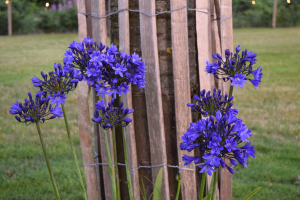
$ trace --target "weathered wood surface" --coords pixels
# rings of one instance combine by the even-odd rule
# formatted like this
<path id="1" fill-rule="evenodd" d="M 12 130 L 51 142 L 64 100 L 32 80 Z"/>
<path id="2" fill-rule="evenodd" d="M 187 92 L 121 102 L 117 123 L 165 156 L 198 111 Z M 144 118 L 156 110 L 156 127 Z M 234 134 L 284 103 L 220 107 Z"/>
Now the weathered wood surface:
<path id="1" fill-rule="evenodd" d="M 215 6 L 215 1 L 219 2 L 218 1 L 220 0 L 210 0 L 211 14 L 211 40 L 212 54 L 221 53 L 221 48 L 219 30 L 218 21 L 217 19 L 218 17 Z M 220 79 L 218 79 L 214 78 L 214 84 L 217 89 L 221 89 L 222 91 L 223 85 L 223 81 Z M 217 62 L 217 60 L 212 58 L 212 62 Z"/>
<path id="2" fill-rule="evenodd" d="M 220 17 L 221 39 L 221 47 L 222 55 L 223 59 L 225 59 L 225 50 L 228 49 L 233 52 L 233 34 L 232 13 L 232 0 L 228 0 L 226 1 L 221 1 L 220 4 Z M 220 171 L 220 200 L 231 200 L 232 198 L 232 175 L 226 168 L 221 170 Z M 230 81 L 225 82 L 227 83 L 223 83 L 223 94 L 229 94 L 230 82 Z M 230 167 L 231 165 L 230 160 L 226 159 L 225 161 Z"/>
<path id="3" fill-rule="evenodd" d="M 144 62 L 147 67 L 145 92 L 146 96 L 146 100 L 148 128 L 150 143 L 151 161 L 151 165 L 163 164 L 167 164 L 166 144 L 163 113 L 161 93 L 160 70 L 159 68 L 158 53 L 156 25 L 156 16 L 150 17 L 140 14 L 140 27 L 141 41 L 142 57 Z M 163 166 L 163 179 L 161 192 L 164 200 L 170 200 L 169 191 L 168 170 L 166 166 Z M 145 12 L 151 14 L 155 14 L 155 0 L 139 0 L 139 5 L 140 11 Z M 159 168 L 152 168 L 152 180 L 155 181 L 159 170 Z"/>
<path id="4" fill-rule="evenodd" d="M 106 19 L 104 18 L 99 19 L 95 18 L 92 18 L 92 33 L 94 41 L 95 42 L 99 43 L 101 42 L 105 45 L 107 45 L 107 34 Z M 105 169 L 103 168 L 108 168 L 107 166 L 97 165 L 96 166 L 97 177 L 98 183 L 98 187 L 100 198 L 101 199 L 105 199 L 105 187 L 108 193 L 109 192 L 111 191 L 104 185 L 106 184 L 110 186 L 106 180 L 110 181 L 109 173 L 108 175 L 107 172 L 109 172 L 109 169 Z M 104 141 L 103 129 L 102 128 L 98 123 L 94 123 L 94 133 L 95 147 L 95 151 L 98 155 L 97 159 L 96 160 L 97 163 L 101 163 L 103 159 L 102 156 L 106 157 L 106 154 L 102 154 L 101 151 L 101 147 L 103 152 L 105 151 L 105 146 L 101 145 L 101 139 Z M 104 16 L 105 14 L 105 0 L 91 0 L 91 13 L 98 16 Z M 102 97 L 98 98 L 96 96 L 96 92 L 93 88 L 93 102 L 94 104 Z M 94 107 L 93 105 L 94 109 L 95 111 L 95 105 Z"/>
<path id="5" fill-rule="evenodd" d="M 80 140 L 81 147 L 83 159 L 84 164 L 94 164 L 94 152 L 93 145 L 91 128 L 91 124 L 88 101 L 90 92 L 90 87 L 84 82 L 80 82 L 78 85 L 78 91 L 79 89 L 78 96 L 78 124 L 79 128 Z M 95 166 L 84 166 L 85 171 L 85 175 L 87 187 L 87 195 L 90 200 L 99 200 L 99 192 L 98 192 L 96 172 Z M 88 29 L 87 25 L 86 16 L 78 13 L 78 22 L 79 26 L 78 27 L 79 41 L 82 41 L 87 35 L 87 29 Z M 86 5 L 84 0 L 77 0 L 77 7 L 78 11 L 86 13 Z"/>
<path id="6" fill-rule="evenodd" d="M 137 153 L 137 159 L 139 164 L 148 166 L 151 165 L 150 146 L 149 136 L 148 131 L 147 116 L 146 101 L 145 92 L 145 88 L 141 89 L 136 86 L 137 85 L 132 85 L 132 98 L 134 111 L 133 115 L 134 119 L 134 124 L 135 134 Z M 129 12 L 130 40 L 130 54 L 136 53 L 141 56 L 141 49 L 140 22 L 139 13 L 133 12 Z M 139 179 L 139 183 L 144 182 L 145 190 L 148 196 L 153 192 L 153 185 L 148 180 L 152 180 L 152 172 L 151 168 L 140 168 L 138 171 Z M 135 10 L 139 10 L 139 0 L 129 0 L 129 8 Z"/>
<path id="7" fill-rule="evenodd" d="M 275 28 L 276 28 L 276 23 L 277 9 L 277 0 L 274 0 L 273 4 L 273 8 L 272 21 L 272 27 Z"/>
<path id="8" fill-rule="evenodd" d="M 119 32 L 119 51 L 121 52 L 125 51 L 130 54 L 130 40 L 129 11 L 123 11 L 118 14 Z M 129 167 L 132 168 L 138 168 L 137 158 L 137 154 L 135 134 L 134 125 L 134 119 L 133 114 L 128 114 L 132 121 L 125 129 L 126 139 Z M 131 171 L 131 180 L 133 189 L 134 199 L 140 199 L 139 180 L 138 171 Z M 122 100 L 124 104 L 124 108 L 133 108 L 132 101 L 132 89 L 130 84 L 130 91 L 126 95 L 122 95 Z M 129 8 L 129 0 L 119 0 L 118 5 L 118 9 Z M 128 192 L 128 188 L 127 184 L 123 184 L 125 185 L 124 191 Z M 125 199 L 129 197 L 128 194 L 122 199 Z M 125 183 L 127 183 L 127 179 L 125 176 Z M 126 170 L 124 166 L 122 170 Z M 123 155 L 125 153 L 122 151 Z"/>
<path id="9" fill-rule="evenodd" d="M 9 0 L 8 4 L 7 5 L 8 22 L 8 35 L 12 35 L 12 0 Z"/>
<path id="10" fill-rule="evenodd" d="M 177 139 L 178 155 L 178 159 L 179 167 L 184 167 L 184 164 L 182 160 L 183 153 L 189 155 L 193 155 L 193 153 L 184 152 L 179 149 L 179 146 L 182 140 L 182 136 L 188 127 L 192 119 L 190 109 L 186 105 L 191 102 L 190 93 L 190 81 L 189 66 L 188 43 L 188 34 L 187 9 L 185 8 L 171 13 L 172 45 L 173 72 L 174 80 L 175 111 Z M 181 189 L 182 199 L 197 199 L 196 182 L 196 177 L 195 172 L 191 171 L 184 170 L 180 170 L 182 182 L 181 183 Z M 171 10 L 186 6 L 186 0 L 171 0 Z M 189 168 L 194 168 L 194 164 L 190 164 Z"/>

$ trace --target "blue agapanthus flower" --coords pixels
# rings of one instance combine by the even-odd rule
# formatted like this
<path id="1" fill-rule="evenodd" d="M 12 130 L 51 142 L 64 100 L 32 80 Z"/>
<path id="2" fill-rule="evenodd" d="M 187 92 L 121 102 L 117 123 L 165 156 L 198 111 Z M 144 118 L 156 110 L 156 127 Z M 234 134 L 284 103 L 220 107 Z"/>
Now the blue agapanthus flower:
<path id="1" fill-rule="evenodd" d="M 103 85 L 98 83 L 103 83 L 105 88 L 105 92 L 99 92 L 98 94 L 103 96 L 105 94 L 113 94 L 114 99 L 118 95 L 126 94 L 128 91 L 128 86 L 130 83 L 135 84 L 140 88 L 145 87 L 145 72 L 146 67 L 137 54 L 130 55 L 125 52 L 119 53 L 117 47 L 113 44 L 109 47 L 105 47 L 102 43 L 98 44 L 93 42 L 91 38 L 85 39 L 82 43 L 78 43 L 74 42 L 70 44 L 69 50 L 66 51 L 65 56 L 64 62 L 66 70 L 71 70 L 75 68 L 79 69 L 83 75 L 84 80 L 98 91 L 103 89 Z M 69 58 L 71 50 L 73 58 Z M 72 60 L 72 63 L 69 61 Z"/>
<path id="2" fill-rule="evenodd" d="M 42 80 L 38 78 L 35 76 L 31 79 L 35 87 L 39 87 L 41 91 L 44 91 L 56 94 L 64 90 L 64 94 L 68 94 L 71 91 L 75 90 L 77 86 L 78 82 L 82 80 L 82 76 L 79 72 L 78 70 L 74 69 L 66 71 L 61 65 L 62 64 L 56 64 L 55 62 L 54 67 L 54 71 L 49 72 L 48 74 L 44 74 L 43 70 L 41 73 L 42 78 Z"/>
<path id="3" fill-rule="evenodd" d="M 31 93 L 28 93 L 29 99 L 25 99 L 25 103 L 23 103 L 16 101 L 16 103 L 12 105 L 11 109 L 8 113 L 15 115 L 15 119 L 20 122 L 24 123 L 27 125 L 34 123 L 40 122 L 44 124 L 45 120 L 53 119 L 57 117 L 62 117 L 62 108 L 58 106 L 52 107 L 52 106 L 49 101 L 50 101 L 50 97 L 47 97 L 47 93 L 44 91 L 39 91 L 33 100 Z"/>
<path id="4" fill-rule="evenodd" d="M 257 70 L 253 70 L 253 65 L 256 64 L 257 59 L 256 58 L 257 55 L 252 52 L 248 52 L 248 50 L 243 50 L 241 55 L 239 55 L 241 48 L 240 44 L 236 49 L 236 53 L 230 52 L 229 48 L 225 50 L 225 55 L 226 59 L 224 61 L 220 54 L 212 55 L 213 58 L 217 60 L 217 63 L 213 62 L 214 63 L 206 62 L 206 71 L 211 74 L 213 74 L 216 78 L 220 79 L 219 75 L 225 81 L 231 80 L 231 86 L 235 86 L 236 90 L 239 87 L 243 88 L 243 84 L 248 80 L 253 84 L 255 88 L 258 88 L 258 85 L 261 83 L 262 73 L 261 74 L 262 69 L 260 66 Z M 249 77 L 252 73 L 253 78 L 249 78 Z"/>
<path id="5" fill-rule="evenodd" d="M 226 164 L 223 159 L 225 158 L 229 159 L 234 166 L 238 162 L 246 167 L 247 167 L 247 159 L 250 157 L 255 157 L 254 147 L 248 139 L 252 135 L 251 130 L 246 127 L 242 122 L 242 120 L 236 117 L 236 112 L 230 109 L 229 112 L 223 113 L 221 111 L 217 111 L 215 117 L 212 115 L 206 119 L 199 120 L 195 123 L 191 123 L 190 127 L 182 137 L 183 142 L 180 145 L 181 150 L 186 150 L 190 152 L 197 148 L 204 153 L 203 158 L 204 162 L 198 166 L 201 168 L 200 173 L 207 172 L 210 176 L 220 164 L 224 169 L 225 167 L 232 173 L 234 173 L 233 169 Z M 191 157 L 185 155 L 182 159 L 186 162 L 185 165 L 187 165 L 194 161 L 195 163 L 199 163 L 202 157 Z"/>
<path id="6" fill-rule="evenodd" d="M 210 91 L 207 92 L 207 94 L 205 89 L 200 92 L 200 97 L 196 95 L 194 95 L 194 99 L 197 100 L 197 104 L 191 103 L 187 104 L 188 107 L 191 107 L 193 112 L 197 112 L 201 114 L 202 116 L 206 117 L 212 115 L 216 116 L 215 115 L 218 110 L 221 110 L 222 113 L 226 113 L 230 111 L 238 113 L 238 110 L 231 107 L 233 106 L 232 102 L 234 98 L 233 96 L 229 98 L 227 94 L 225 94 L 224 98 L 221 94 L 221 90 L 216 91 L 216 88 L 214 88 L 212 96 Z"/>
<path id="7" fill-rule="evenodd" d="M 126 118 L 128 114 L 132 113 L 135 111 L 133 109 L 123 108 L 123 103 L 122 101 L 118 107 L 114 107 L 114 99 L 112 99 L 110 103 L 109 101 L 107 108 L 105 105 L 104 100 L 103 98 L 102 100 L 97 102 L 95 105 L 94 119 L 93 117 L 91 121 L 99 123 L 102 128 L 107 129 L 115 127 L 124 127 L 128 125 L 132 120 L 133 119 L 127 118 Z"/>

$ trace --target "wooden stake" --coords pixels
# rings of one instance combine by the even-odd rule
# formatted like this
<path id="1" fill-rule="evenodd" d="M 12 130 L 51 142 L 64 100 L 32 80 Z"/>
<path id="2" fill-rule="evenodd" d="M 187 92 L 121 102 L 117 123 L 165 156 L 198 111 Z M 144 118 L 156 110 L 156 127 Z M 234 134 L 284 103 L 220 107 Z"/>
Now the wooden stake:
<path id="1" fill-rule="evenodd" d="M 190 92 L 190 84 L 188 45 L 188 34 L 187 9 L 185 8 L 171 13 L 171 22 L 172 44 L 173 73 L 174 79 L 174 86 L 175 108 L 176 125 L 178 156 L 179 167 L 185 167 L 182 158 L 183 154 L 193 156 L 193 153 L 184 152 L 179 149 L 180 144 L 182 141 L 182 135 L 190 125 L 191 120 L 192 122 L 191 114 L 191 110 L 187 107 L 187 103 L 191 103 Z M 194 171 L 180 170 L 181 178 L 181 189 L 182 199 L 197 199 L 196 182 L 196 176 Z M 186 0 L 171 0 L 171 10 L 186 6 Z M 189 167 L 194 169 L 194 164 L 190 164 Z"/>
<path id="2" fill-rule="evenodd" d="M 9 0 L 7 5 L 8 11 L 7 9 L 8 13 L 8 35 L 12 35 L 12 2 L 13 1 Z"/>
<path id="3" fill-rule="evenodd" d="M 119 51 L 121 52 L 125 51 L 130 54 L 130 36 L 129 15 L 129 11 L 123 11 L 118 14 L 119 32 Z M 138 168 L 137 157 L 136 141 L 135 137 L 134 122 L 133 114 L 130 114 L 128 117 L 132 119 L 132 121 L 125 129 L 127 149 L 129 166 L 131 168 Z M 131 171 L 131 179 L 133 190 L 134 199 L 138 200 L 140 197 L 139 181 L 138 170 L 134 171 Z M 130 84 L 130 91 L 126 95 L 122 95 L 122 100 L 124 104 L 124 108 L 133 109 L 132 100 L 132 89 Z M 129 0 L 119 0 L 118 5 L 118 9 L 124 9 L 129 8 Z M 127 182 L 126 180 L 123 181 Z"/>
<path id="4" fill-rule="evenodd" d="M 272 23 L 272 27 L 275 28 L 276 28 L 276 23 L 277 9 L 277 0 L 274 0 L 273 6 L 273 10 Z"/>
<path id="5" fill-rule="evenodd" d="M 166 147 L 163 113 L 161 91 L 160 75 L 159 66 L 158 55 L 156 21 L 156 16 L 150 17 L 140 14 L 140 28 L 142 56 L 144 62 L 147 67 L 146 80 L 146 85 L 145 89 L 146 99 L 147 115 L 150 144 L 151 160 L 151 165 L 163 164 L 167 164 Z M 169 190 L 168 171 L 167 166 L 163 166 L 163 174 L 162 187 L 161 192 L 164 200 L 170 200 Z M 155 14 L 155 0 L 139 0 L 140 11 L 151 14 Z M 156 167 L 157 168 L 152 168 L 152 179 L 154 183 L 160 168 Z"/>
<path id="6" fill-rule="evenodd" d="M 83 159 L 84 164 L 94 164 L 94 153 L 92 137 L 91 128 L 91 124 L 88 101 L 90 92 L 90 88 L 84 81 L 78 83 L 78 122 L 80 137 L 80 141 Z M 88 198 L 91 200 L 99 200 L 99 194 L 97 184 L 97 180 L 95 166 L 84 166 L 87 189 Z M 82 41 L 87 35 L 87 25 L 86 16 L 78 13 L 78 29 L 79 41 Z M 77 0 L 77 7 L 78 11 L 86 13 L 86 7 L 85 0 Z"/>

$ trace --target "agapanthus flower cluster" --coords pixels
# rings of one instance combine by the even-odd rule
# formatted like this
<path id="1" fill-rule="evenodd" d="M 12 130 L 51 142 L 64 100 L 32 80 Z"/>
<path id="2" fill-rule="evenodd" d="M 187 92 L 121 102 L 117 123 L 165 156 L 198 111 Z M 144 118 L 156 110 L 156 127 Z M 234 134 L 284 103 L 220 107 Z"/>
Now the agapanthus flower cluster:
<path id="1" fill-rule="evenodd" d="M 252 134 L 251 129 L 247 129 L 246 125 L 244 125 L 241 119 L 237 118 L 234 112 L 222 113 L 218 110 L 215 117 L 211 115 L 209 118 L 200 120 L 195 123 L 191 123 L 189 128 L 182 138 L 183 141 L 180 145 L 181 150 L 186 150 L 189 152 L 198 147 L 203 154 L 204 163 L 199 165 L 201 174 L 205 172 L 210 175 L 216 170 L 219 166 L 226 167 L 232 174 L 235 171 L 224 162 L 223 158 L 229 159 L 233 165 L 237 165 L 237 161 L 245 167 L 247 167 L 247 159 L 250 157 L 255 157 L 255 152 L 254 148 L 248 140 L 248 139 Z M 185 165 L 187 165 L 194 161 L 195 163 L 199 163 L 201 161 L 201 157 L 193 157 L 184 155 L 182 160 L 186 162 Z M 241 142 L 246 145 L 241 146 Z"/>
<path id="2" fill-rule="evenodd" d="M 197 112 L 201 114 L 202 116 L 206 117 L 211 115 L 215 116 L 217 111 L 219 110 L 223 113 L 226 113 L 230 111 L 233 112 L 238 113 L 237 109 L 232 108 L 232 101 L 234 97 L 233 96 L 229 98 L 227 94 L 224 95 L 224 98 L 221 94 L 221 90 L 216 91 L 216 88 L 214 88 L 212 96 L 211 95 L 209 90 L 206 94 L 205 89 L 200 92 L 200 98 L 198 95 L 194 95 L 194 99 L 197 100 L 197 104 L 191 103 L 187 104 L 188 107 L 191 107 L 193 112 Z"/>
<path id="3" fill-rule="evenodd" d="M 117 47 L 113 44 L 109 47 L 105 47 L 102 43 L 98 44 L 88 37 L 81 43 L 72 42 L 65 54 L 64 62 L 66 71 L 75 68 L 80 70 L 83 75 L 84 80 L 85 80 L 94 87 L 99 91 L 98 95 L 112 94 L 115 99 L 117 94 L 119 95 L 126 94 L 129 89 L 129 84 L 131 83 L 136 84 L 139 88 L 143 88 L 145 85 L 145 70 L 146 68 L 138 55 L 134 53 L 135 54 L 130 55 L 124 51 L 123 53 L 119 53 Z M 102 84 L 98 82 L 103 81 Z"/>
<path id="4" fill-rule="evenodd" d="M 104 100 L 103 98 L 102 100 L 97 102 L 95 105 L 96 111 L 95 109 L 94 116 L 96 118 L 92 118 L 92 121 L 99 123 L 102 128 L 107 129 L 115 127 L 124 127 L 128 125 L 132 120 L 133 119 L 127 118 L 126 118 L 128 114 L 132 113 L 135 111 L 133 109 L 123 108 L 123 103 L 122 101 L 118 107 L 114 106 L 114 100 L 113 98 L 106 108 Z"/>
<path id="5" fill-rule="evenodd" d="M 33 100 L 31 93 L 28 93 L 29 99 L 25 99 L 25 103 L 23 103 L 16 101 L 16 103 L 12 105 L 11 109 L 8 113 L 15 115 L 15 119 L 20 122 L 24 123 L 27 125 L 34 123 L 40 122 L 43 123 L 47 120 L 53 119 L 57 117 L 62 117 L 62 108 L 58 106 L 52 107 L 52 106 L 49 102 L 51 97 L 47 97 L 47 92 L 43 91 L 39 91 Z"/>
<path id="6" fill-rule="evenodd" d="M 256 70 L 253 70 L 253 65 L 256 64 L 257 59 L 256 58 L 257 55 L 252 52 L 248 52 L 248 50 L 243 50 L 241 55 L 239 55 L 241 48 L 240 44 L 236 49 L 236 53 L 230 52 L 229 48 L 225 50 L 225 55 L 226 59 L 223 60 L 221 55 L 217 53 L 216 55 L 212 55 L 213 58 L 217 60 L 217 63 L 213 62 L 214 63 L 206 62 L 206 71 L 214 76 L 219 79 L 221 75 L 223 80 L 226 81 L 231 80 L 231 86 L 235 86 L 236 90 L 239 87 L 243 88 L 243 84 L 248 80 L 253 84 L 256 89 L 261 82 L 262 74 L 262 69 L 260 65 Z M 251 74 L 253 75 L 253 79 L 247 77 Z"/>
<path id="7" fill-rule="evenodd" d="M 62 91 L 66 94 L 67 94 L 71 91 L 75 90 L 77 86 L 78 82 L 82 80 L 82 74 L 80 74 L 78 70 L 74 69 L 72 69 L 67 71 L 60 65 L 62 64 L 56 64 L 55 62 L 54 67 L 54 71 L 52 71 L 47 74 L 46 74 L 42 71 L 41 70 L 41 75 L 43 79 L 43 80 L 40 79 L 35 76 L 31 79 L 34 84 L 35 87 L 39 87 L 41 91 L 44 91 L 56 94 Z"/>

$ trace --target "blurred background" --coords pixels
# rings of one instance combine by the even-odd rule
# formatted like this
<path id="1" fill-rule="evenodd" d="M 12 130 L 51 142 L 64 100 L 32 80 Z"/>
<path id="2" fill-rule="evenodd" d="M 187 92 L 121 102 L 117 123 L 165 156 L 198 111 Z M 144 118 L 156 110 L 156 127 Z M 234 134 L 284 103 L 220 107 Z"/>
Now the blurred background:
<path id="1" fill-rule="evenodd" d="M 257 54 L 257 63 L 254 67 L 262 66 L 263 70 L 262 84 L 255 90 L 251 83 L 245 84 L 245 88 L 235 90 L 235 103 L 240 111 L 239 116 L 252 131 L 251 143 L 255 145 L 256 159 L 249 159 L 248 169 L 237 165 L 233 179 L 233 199 L 239 200 L 251 191 L 261 186 L 263 187 L 253 199 L 262 200 L 300 200 L 300 121 L 300 66 L 299 62 L 300 54 L 300 0 L 277 0 L 276 28 L 272 28 L 273 4 L 275 0 L 233 0 L 233 31 L 234 47 L 241 44 L 242 50 L 247 49 Z M 39 77 L 40 71 L 48 72 L 53 69 L 53 63 L 61 63 L 66 49 L 73 40 L 78 41 L 76 0 L 12 0 L 12 36 L 8 36 L 7 0 L 0 0 L 0 129 L 0 200 L 27 200 L 54 199 L 54 194 L 36 130 L 34 126 L 26 127 L 22 124 L 16 122 L 13 116 L 8 113 L 10 106 L 17 100 L 24 100 L 29 90 L 33 93 L 38 91 L 29 80 L 35 75 Z M 63 120 L 54 120 L 43 124 L 43 134 L 53 171 L 62 199 L 80 200 L 82 197 L 65 129 Z M 82 173 L 84 175 L 77 121 L 77 90 L 68 96 L 66 107 L 72 134 Z"/>

